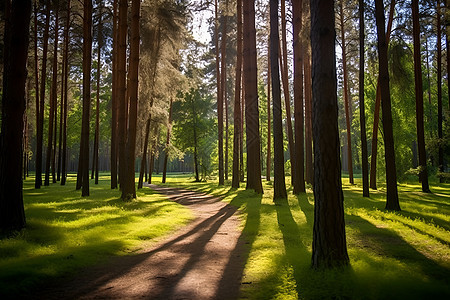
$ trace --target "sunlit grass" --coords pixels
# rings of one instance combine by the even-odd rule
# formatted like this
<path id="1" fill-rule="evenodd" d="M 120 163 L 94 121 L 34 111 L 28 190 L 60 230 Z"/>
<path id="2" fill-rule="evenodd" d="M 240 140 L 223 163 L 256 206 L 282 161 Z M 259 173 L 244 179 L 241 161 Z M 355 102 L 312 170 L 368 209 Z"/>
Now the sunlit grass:
<path id="1" fill-rule="evenodd" d="M 168 181 L 168 185 L 176 185 L 222 196 L 224 200 L 239 207 L 241 212 L 243 233 L 248 251 L 242 280 L 241 297 L 248 299 L 343 299 L 450 299 L 450 184 L 433 184 L 431 188 L 434 194 L 422 194 L 420 184 L 399 184 L 399 195 L 402 212 L 385 211 L 385 190 L 382 183 L 377 191 L 371 190 L 371 198 L 363 198 L 359 179 L 355 180 L 358 185 L 349 185 L 344 178 L 344 201 L 348 250 L 351 262 L 350 268 L 327 271 L 313 271 L 310 267 L 312 247 L 312 231 L 314 220 L 314 201 L 311 187 L 308 186 L 307 193 L 296 197 L 290 192 L 287 200 L 274 204 L 271 182 L 264 182 L 264 195 L 260 196 L 243 188 L 236 190 L 226 186 L 219 187 L 216 181 L 205 183 L 193 183 L 192 178 L 174 182 Z M 286 179 L 289 188 L 290 179 Z"/>
<path id="2" fill-rule="evenodd" d="M 138 199 L 131 202 L 123 202 L 120 198 L 120 192 L 109 188 L 109 176 L 104 175 L 100 177 L 99 185 L 95 185 L 91 181 L 89 197 L 81 198 L 81 191 L 75 191 L 75 177 L 69 177 L 67 185 L 63 187 L 58 184 L 52 184 L 39 190 L 34 190 L 34 178 L 27 179 L 24 184 L 24 198 L 27 221 L 26 229 L 11 237 L 1 237 L 0 242 L 0 295 L 11 295 L 62 275 L 78 270 L 82 267 L 102 262 L 111 255 L 126 255 L 134 253 L 154 242 L 159 238 L 187 223 L 192 217 L 189 210 L 146 188 L 138 191 Z"/>

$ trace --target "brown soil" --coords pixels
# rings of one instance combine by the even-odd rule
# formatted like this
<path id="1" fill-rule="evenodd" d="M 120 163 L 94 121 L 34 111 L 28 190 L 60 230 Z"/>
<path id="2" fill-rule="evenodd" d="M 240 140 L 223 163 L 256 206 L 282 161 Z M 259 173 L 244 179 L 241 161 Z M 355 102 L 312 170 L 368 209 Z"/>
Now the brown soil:
<path id="1" fill-rule="evenodd" d="M 238 229 L 240 221 L 236 215 L 236 208 L 225 203 L 219 198 L 196 192 L 186 190 L 150 185 L 151 188 L 165 195 L 170 199 L 191 209 L 196 218 L 188 225 L 152 247 L 132 256 L 118 257 L 109 260 L 107 264 L 89 268 L 74 277 L 41 289 L 33 298 L 48 299 L 234 299 L 238 298 L 244 264 L 242 255 L 244 242 Z"/>

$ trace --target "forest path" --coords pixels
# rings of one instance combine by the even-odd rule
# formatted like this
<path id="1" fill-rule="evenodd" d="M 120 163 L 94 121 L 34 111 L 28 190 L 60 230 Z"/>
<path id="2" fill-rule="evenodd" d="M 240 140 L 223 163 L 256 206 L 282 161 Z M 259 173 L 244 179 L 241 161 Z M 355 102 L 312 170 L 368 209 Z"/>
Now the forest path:
<path id="1" fill-rule="evenodd" d="M 197 192 L 182 189 L 152 185 L 146 185 L 154 190 L 165 195 L 171 200 L 186 206 L 191 209 L 195 217 L 187 226 L 179 230 L 150 248 L 142 251 L 137 255 L 122 257 L 115 257 L 106 264 L 87 269 L 65 284 L 60 285 L 56 288 L 45 288 L 37 298 L 48 299 L 234 299 L 238 298 L 244 264 L 243 259 L 243 241 L 239 227 L 240 221 L 236 214 L 237 208 L 223 202 L 220 198 Z"/>

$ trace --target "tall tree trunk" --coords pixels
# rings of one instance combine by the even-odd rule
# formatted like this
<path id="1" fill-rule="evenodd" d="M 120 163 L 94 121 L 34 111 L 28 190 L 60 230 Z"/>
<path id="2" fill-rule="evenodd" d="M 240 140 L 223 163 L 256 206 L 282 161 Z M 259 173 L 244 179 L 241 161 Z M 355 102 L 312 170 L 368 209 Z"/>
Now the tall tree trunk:
<path id="1" fill-rule="evenodd" d="M 241 126 L 241 91 L 242 69 L 242 0 L 236 0 L 237 10 L 237 46 L 236 69 L 235 81 L 234 108 L 234 124 L 233 147 L 233 160 L 232 183 L 232 188 L 239 188 L 240 176 L 239 168 L 240 154 L 243 150 L 240 146 Z"/>
<path id="2" fill-rule="evenodd" d="M 372 142 L 371 155 L 370 178 L 370 188 L 377 190 L 376 174 L 377 164 L 377 150 L 378 132 L 380 116 L 379 116 L 381 104 L 381 96 L 380 83 L 378 78 L 377 85 L 376 96 L 374 112 L 374 118 L 373 116 L 374 121 L 373 125 Z M 388 25 L 386 33 L 386 40 L 387 48 L 389 44 L 395 6 L 395 0 L 391 0 L 389 14 Z"/>
<path id="3" fill-rule="evenodd" d="M 267 123 L 268 121 L 267 128 L 267 147 L 266 170 L 266 180 L 269 181 L 271 180 L 271 125 L 271 95 L 270 97 L 271 91 L 271 65 L 270 61 L 271 57 L 270 48 L 270 38 L 269 40 L 268 55 L 267 59 L 268 63 L 267 66 L 268 67 L 267 72 Z"/>
<path id="4" fill-rule="evenodd" d="M 36 147 L 35 170 L 36 174 L 35 175 L 35 188 L 40 188 L 41 184 L 41 177 L 37 172 L 42 169 L 42 140 L 40 140 L 40 112 L 39 75 L 38 47 L 38 29 L 37 24 L 38 20 L 37 16 L 38 12 L 36 2 L 38 0 L 35 0 L 33 5 L 34 7 L 34 50 L 35 86 L 35 92 L 36 100 L 35 104 L 36 114 L 35 112 L 36 118 L 36 141 L 37 139 Z M 39 141 L 41 144 L 40 160 L 39 157 Z M 8 0 L 6 3 L 10 3 Z M 38 167 L 40 162 L 40 168 Z M 3 54 L 6 55 L 6 53 Z"/>
<path id="5" fill-rule="evenodd" d="M 9 48 L 8 55 L 4 69 L 4 74 L 2 102 L 2 116 L 0 144 L 0 230 L 20 230 L 26 225 L 23 201 L 22 161 L 23 155 L 23 134 L 16 134 L 23 131 L 24 127 L 24 116 L 26 104 L 25 97 L 25 87 L 27 76 L 26 64 L 28 55 L 29 33 L 29 27 L 31 12 L 31 0 L 24 0 L 22 1 L 13 1 L 10 8 L 10 23 L 5 26 L 9 26 L 10 33 L 4 43 L 5 48 Z"/>
<path id="6" fill-rule="evenodd" d="M 421 67 L 420 40 L 419 10 L 418 0 L 413 0 L 412 3 L 413 29 L 414 53 L 415 86 L 416 104 L 416 119 L 419 159 L 419 167 L 420 169 L 419 178 L 422 184 L 422 191 L 428 193 L 430 192 L 429 188 L 425 146 L 424 129 L 424 120 L 423 97 L 422 72 Z"/>
<path id="7" fill-rule="evenodd" d="M 244 169 L 245 169 L 244 160 L 244 133 L 245 101 L 245 82 L 243 77 L 241 80 L 242 89 L 241 87 L 242 94 L 241 97 L 241 112 L 240 135 L 239 139 L 240 147 L 240 158 L 239 162 L 240 182 L 244 182 L 245 178 L 245 174 Z M 242 63 L 242 78 L 244 74 L 243 70 L 244 66 Z M 243 56 L 243 51 L 242 54 Z"/>
<path id="8" fill-rule="evenodd" d="M 80 150 L 81 170 L 82 196 L 83 197 L 89 196 L 89 131 L 91 90 L 90 86 L 91 80 L 91 69 L 92 37 L 92 0 L 84 0 L 83 31 L 83 106 L 82 121 L 81 144 Z"/>
<path id="9" fill-rule="evenodd" d="M 147 154 L 149 139 L 150 130 L 151 118 L 151 113 L 149 117 L 147 120 L 145 128 L 144 146 L 143 149 L 143 156 L 141 162 L 140 168 L 140 172 L 138 184 L 138 189 L 141 189 L 143 186 L 144 169 L 147 164 Z M 147 177 L 146 180 L 147 182 Z"/>
<path id="10" fill-rule="evenodd" d="M 270 0 L 270 52 L 272 87 L 273 115 L 274 154 L 274 202 L 278 199 L 287 198 L 286 186 L 285 184 L 284 161 L 283 132 L 282 117 L 281 100 L 280 73 L 278 61 L 279 52 L 279 38 L 278 15 L 278 0 Z"/>
<path id="11" fill-rule="evenodd" d="M 312 86 L 311 69 L 311 65 L 309 52 L 306 48 L 303 54 L 305 54 L 304 58 L 305 96 L 305 151 L 306 173 L 306 180 L 309 184 L 313 184 L 314 178 L 313 162 L 312 129 L 312 92 L 311 90 Z"/>
<path id="12" fill-rule="evenodd" d="M 296 174 L 296 180 L 294 184 L 293 191 L 294 194 L 305 193 L 304 162 L 304 131 L 303 88 L 303 58 L 301 38 L 302 24 L 302 12 L 303 0 L 292 1 L 293 9 L 293 26 L 294 46 L 293 44 L 294 52 L 294 108 L 295 124 L 294 122 L 295 130 L 295 161 L 294 159 Z"/>
<path id="13" fill-rule="evenodd" d="M 117 122 L 118 116 L 118 66 L 118 13 L 117 4 L 118 0 L 113 0 L 113 31 L 112 54 L 112 95 L 111 100 L 112 104 L 111 131 L 111 155 L 110 159 L 111 169 L 111 189 L 117 189 L 117 166 L 118 158 L 117 151 L 118 147 L 117 138 L 117 132 L 118 126 Z"/>
<path id="14" fill-rule="evenodd" d="M 338 125 L 338 115 L 335 40 L 335 27 L 334 0 L 311 1 L 311 28 L 312 62 L 313 121 L 314 149 L 314 196 L 315 200 L 312 253 L 312 268 L 330 268 L 349 264 L 349 258 L 347 253 L 344 217 L 342 184 L 341 180 L 340 147 Z"/>
<path id="15" fill-rule="evenodd" d="M 170 144 L 170 138 L 172 123 L 172 106 L 173 102 L 172 98 L 170 99 L 169 108 L 168 125 L 167 129 L 166 144 L 164 156 L 163 173 L 162 179 L 162 183 L 166 183 L 167 167 L 169 153 L 168 149 Z"/>
<path id="16" fill-rule="evenodd" d="M 341 0 L 339 5 L 340 9 L 340 20 L 341 42 L 342 53 L 343 75 L 343 92 L 345 111 L 346 120 L 347 136 L 347 154 L 349 178 L 349 182 L 354 185 L 353 171 L 352 158 L 351 135 L 351 127 L 350 116 L 351 112 L 349 108 L 350 104 L 348 84 L 347 65 L 346 41 L 345 38 L 344 15 L 343 6 L 343 0 Z"/>
<path id="17" fill-rule="evenodd" d="M 219 1 L 215 0 L 215 48 L 216 62 L 217 100 L 218 125 L 218 142 L 219 180 L 219 185 L 224 185 L 224 180 L 223 143 L 223 98 L 221 74 L 220 66 L 219 49 L 219 33 L 218 6 L 218 2 Z"/>
<path id="18" fill-rule="evenodd" d="M 62 138 L 63 129 L 64 101 L 64 76 L 66 65 L 65 67 L 64 50 L 64 39 L 63 41 L 63 49 L 61 50 L 62 54 L 61 78 L 60 102 L 59 109 L 60 107 L 59 122 L 59 126 L 58 147 L 58 152 L 57 173 L 57 181 L 60 181 L 61 177 L 61 173 L 62 153 L 61 155 L 62 149 L 62 142 L 63 136 Z M 56 153 L 56 148 L 55 151 Z"/>
<path id="19" fill-rule="evenodd" d="M 437 72 L 437 91 L 438 113 L 438 137 L 441 142 L 443 138 L 443 131 L 442 127 L 443 119 L 442 94 L 442 84 L 441 80 L 442 74 L 442 43 L 441 20 L 441 16 L 440 1 L 438 0 L 436 9 L 437 11 Z M 438 158 L 439 172 L 442 173 L 444 172 L 444 156 L 442 143 L 439 143 Z M 440 183 L 444 183 L 444 178 L 440 176 Z"/>
<path id="20" fill-rule="evenodd" d="M 127 110 L 126 91 L 126 65 L 127 37 L 128 25 L 127 27 L 128 5 L 128 0 L 119 0 L 118 29 L 118 39 L 117 44 L 118 48 L 117 55 L 117 104 L 118 114 L 117 118 L 118 124 L 118 130 L 117 134 L 118 138 L 119 160 L 119 180 L 120 188 L 123 189 L 124 180 L 123 180 L 126 175 L 126 139 L 127 127 L 126 116 L 128 109 Z"/>
<path id="21" fill-rule="evenodd" d="M 243 11 L 244 49 L 243 54 L 245 58 L 243 68 L 244 72 L 245 90 L 245 110 L 247 155 L 247 170 L 247 182 L 246 189 L 252 189 L 259 194 L 263 193 L 261 178 L 260 147 L 259 122 L 258 100 L 257 83 L 257 68 L 256 45 L 255 12 L 255 0 L 249 0 L 244 2 Z"/>
<path id="22" fill-rule="evenodd" d="M 40 100 L 39 109 L 39 125 L 37 129 L 37 140 L 36 163 L 36 169 L 35 188 L 40 188 L 42 184 L 42 160 L 43 152 L 42 154 L 43 146 L 44 110 L 46 85 L 47 69 L 48 42 L 49 36 L 50 10 L 50 5 L 48 2 L 46 5 L 46 16 L 44 32 L 43 37 L 43 47 L 42 54 L 43 52 L 42 61 L 41 76 L 39 102 Z"/>
<path id="23" fill-rule="evenodd" d="M 67 151 L 67 124 L 68 102 L 68 78 L 69 62 L 68 58 L 69 44 L 69 33 L 70 23 L 71 1 L 69 0 L 67 2 L 67 16 L 65 28 L 64 39 L 64 69 L 63 80 L 64 84 L 63 119 L 63 129 L 62 127 L 63 135 L 62 158 L 62 170 L 61 185 L 65 185 L 66 181 Z"/>
<path id="24" fill-rule="evenodd" d="M 228 18 L 227 14 L 228 10 L 228 0 L 225 0 L 225 9 L 222 13 L 223 22 L 222 27 L 221 50 L 221 83 L 222 101 L 225 107 L 225 142 L 224 165 L 224 180 L 228 180 L 228 108 L 227 85 L 227 78 L 226 55 L 227 33 L 227 24 Z"/>
<path id="25" fill-rule="evenodd" d="M 395 158 L 392 115 L 391 108 L 391 102 L 389 82 L 388 63 L 388 54 L 387 56 L 388 45 L 385 32 L 385 25 L 384 6 L 382 0 L 375 0 L 377 33 L 378 43 L 379 69 L 379 83 L 383 120 L 384 141 L 385 151 L 386 178 L 387 194 L 386 209 L 391 210 L 400 210 L 397 188 L 397 180 Z"/>
<path id="26" fill-rule="evenodd" d="M 360 119 L 361 142 L 362 160 L 362 171 L 363 193 L 363 197 L 369 197 L 369 188 L 368 165 L 368 151 L 367 146 L 366 125 L 365 118 L 364 83 L 365 62 L 364 59 L 365 40 L 364 7 L 364 0 L 359 0 L 359 31 L 360 53 L 359 62 L 359 97 Z"/>
<path id="27" fill-rule="evenodd" d="M 129 76 L 129 84 L 127 89 L 129 93 L 129 111 L 126 155 L 127 171 L 126 177 L 124 179 L 125 183 L 122 189 L 122 199 L 126 201 L 136 197 L 135 176 L 135 153 L 136 145 L 137 123 L 138 95 L 138 83 L 140 36 L 139 26 L 140 18 L 140 0 L 133 0 L 131 10 L 131 30 Z"/>
<path id="28" fill-rule="evenodd" d="M 47 186 L 49 185 L 50 177 L 50 169 L 52 158 L 53 146 L 54 138 L 57 139 L 53 132 L 55 113 L 57 93 L 57 64 L 58 42 L 58 21 L 59 13 L 57 8 L 55 14 L 55 34 L 54 43 L 52 83 L 50 97 L 50 105 L 48 125 L 48 138 L 47 142 L 46 163 L 46 169 L 44 185 Z"/>
<path id="29" fill-rule="evenodd" d="M 450 74 L 450 46 L 449 37 L 450 31 L 449 33 L 450 22 L 450 18 L 448 14 L 445 14 L 446 20 L 445 18 L 446 30 L 446 35 L 445 33 L 446 39 L 446 44 L 447 64 L 447 73 Z M 447 80 L 448 94 L 449 95 L 448 100 L 448 109 L 450 112 L 450 76 L 447 76 Z M 450 10 L 450 2 L 446 0 L 445 0 L 446 10 Z"/>
<path id="30" fill-rule="evenodd" d="M 285 8 L 285 0 L 281 0 L 281 27 L 282 25 L 281 34 L 282 41 L 281 44 L 283 45 L 282 50 L 279 51 L 281 72 L 283 84 L 284 98 L 285 102 L 287 131 L 288 139 L 288 144 L 290 156 L 291 172 L 291 183 L 294 187 L 294 191 L 298 192 L 299 184 L 297 178 L 296 162 L 295 161 L 296 158 L 294 141 L 292 123 L 292 118 L 290 101 L 289 82 L 288 72 L 287 53 L 286 23 Z M 275 137 L 275 130 L 274 132 L 274 139 Z M 281 48 L 280 44 L 277 45 Z"/>

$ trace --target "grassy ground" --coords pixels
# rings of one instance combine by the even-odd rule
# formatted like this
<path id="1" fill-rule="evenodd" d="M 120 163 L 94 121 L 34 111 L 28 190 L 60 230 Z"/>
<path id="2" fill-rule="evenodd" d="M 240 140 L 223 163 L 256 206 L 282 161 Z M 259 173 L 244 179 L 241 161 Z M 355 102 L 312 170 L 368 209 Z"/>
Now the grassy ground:
<path id="1" fill-rule="evenodd" d="M 270 182 L 264 182 L 264 195 L 260 196 L 250 191 L 232 189 L 228 186 L 219 188 L 216 182 L 206 183 L 193 183 L 191 179 L 186 181 L 181 178 L 168 179 L 168 184 L 192 188 L 223 196 L 225 200 L 239 207 L 242 212 L 244 237 L 249 251 L 245 258 L 246 262 L 243 273 L 242 297 L 250 299 L 399 299 L 450 299 L 450 184 L 432 184 L 433 194 L 422 194 L 419 184 L 402 184 L 398 186 L 402 212 L 391 212 L 384 210 L 385 202 L 385 191 L 382 185 L 378 191 L 371 190 L 371 198 L 363 198 L 360 182 L 356 181 L 357 185 L 350 185 L 344 180 L 345 213 L 347 240 L 351 266 L 344 269 L 328 271 L 314 271 L 309 268 L 312 248 L 313 202 L 312 189 L 308 189 L 307 193 L 297 197 L 290 194 L 287 201 L 275 206 L 272 200 L 273 195 Z M 160 178 L 155 176 L 154 183 L 160 182 Z"/>
<path id="2" fill-rule="evenodd" d="M 27 179 L 24 183 L 24 199 L 27 222 L 26 229 L 11 237 L 0 237 L 0 297 L 19 293 L 42 283 L 76 271 L 85 266 L 101 262 L 113 255 L 129 255 L 185 224 L 192 218 L 189 210 L 148 189 L 138 190 L 138 200 L 127 203 L 120 200 L 120 192 L 109 188 L 109 176 L 100 176 L 99 185 L 90 184 L 91 197 L 81 198 L 81 191 L 75 191 L 75 177 L 69 176 L 67 185 L 63 187 L 58 184 L 52 184 L 38 190 L 34 189 L 34 177 Z"/>

